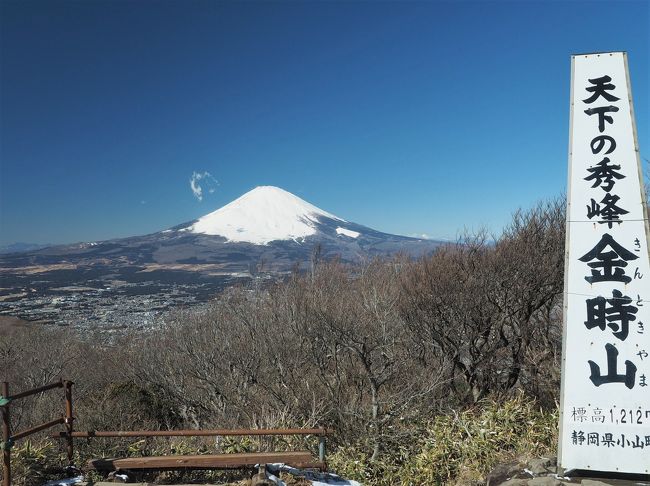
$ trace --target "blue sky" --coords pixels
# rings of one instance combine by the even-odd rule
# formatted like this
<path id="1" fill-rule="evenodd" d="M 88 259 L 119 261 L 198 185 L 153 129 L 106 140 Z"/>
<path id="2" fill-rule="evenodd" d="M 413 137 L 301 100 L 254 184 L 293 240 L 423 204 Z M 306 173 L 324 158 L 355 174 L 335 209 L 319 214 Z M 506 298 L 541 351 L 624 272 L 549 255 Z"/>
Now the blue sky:
<path id="1" fill-rule="evenodd" d="M 277 185 L 340 217 L 388 232 L 453 239 L 463 227 L 501 229 L 514 210 L 566 191 L 570 66 L 571 53 L 624 50 L 628 52 L 642 157 L 650 158 L 649 115 L 649 49 L 650 1 L 536 2 L 294 2 L 136 1 L 1 1 L 0 110 L 0 243 L 90 241 L 147 233 L 188 221 L 215 209 L 258 185 Z M 192 174 L 208 171 L 218 182 L 211 194 L 205 187 L 202 202 L 193 195 L 189 183 Z"/>

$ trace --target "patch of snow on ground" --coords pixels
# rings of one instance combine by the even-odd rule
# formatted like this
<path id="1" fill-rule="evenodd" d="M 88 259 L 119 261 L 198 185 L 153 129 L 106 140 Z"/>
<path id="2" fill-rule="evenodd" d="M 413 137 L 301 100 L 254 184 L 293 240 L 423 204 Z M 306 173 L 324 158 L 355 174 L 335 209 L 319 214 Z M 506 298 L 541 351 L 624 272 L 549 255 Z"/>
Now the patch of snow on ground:
<path id="1" fill-rule="evenodd" d="M 288 473 L 294 476 L 303 478 L 311 482 L 313 486 L 362 486 L 360 482 L 344 479 L 333 473 L 321 473 L 294 468 L 283 464 L 268 464 L 267 469 L 278 475 L 282 472 Z M 274 478 L 277 482 L 278 486 L 283 486 L 286 484 L 274 476 Z"/>
<path id="2" fill-rule="evenodd" d="M 337 227 L 336 230 L 337 234 L 347 236 L 352 238 L 356 238 L 360 236 L 360 233 L 340 227 Z"/>
<path id="3" fill-rule="evenodd" d="M 260 186 L 250 191 L 234 201 L 219 209 L 200 218 L 191 226 L 185 229 L 195 233 L 224 236 L 227 240 L 234 242 L 247 242 L 257 244 L 266 244 L 272 241 L 281 240 L 294 240 L 312 235 L 316 232 L 315 226 L 321 216 L 341 221 L 342 219 L 330 214 L 292 194 L 279 188 L 271 186 Z"/>
<path id="4" fill-rule="evenodd" d="M 85 484 L 84 476 L 77 476 L 77 477 L 59 480 L 55 480 L 46 482 L 41 486 L 69 486 L 77 484 Z"/>

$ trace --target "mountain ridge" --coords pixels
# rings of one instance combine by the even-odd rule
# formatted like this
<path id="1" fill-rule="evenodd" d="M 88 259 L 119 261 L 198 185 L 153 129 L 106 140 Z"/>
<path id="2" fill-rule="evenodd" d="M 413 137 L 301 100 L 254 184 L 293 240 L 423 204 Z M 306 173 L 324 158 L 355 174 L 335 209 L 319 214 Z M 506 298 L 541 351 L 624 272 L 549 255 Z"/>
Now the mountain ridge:
<path id="1" fill-rule="evenodd" d="M 271 186 L 259 186 L 232 202 L 197 219 L 160 231 L 144 235 L 100 241 L 60 245 L 18 253 L 0 255 L 0 272 L 5 288 L 33 286 L 33 281 L 44 282 L 44 286 L 84 284 L 89 280 L 104 282 L 114 280 L 130 282 L 153 281 L 171 282 L 175 280 L 204 282 L 236 278 L 250 278 L 258 273 L 262 261 L 265 273 L 282 274 L 309 263 L 316 246 L 323 258 L 337 258 L 346 263 L 357 263 L 370 258 L 402 253 L 417 257 L 434 250 L 441 242 L 388 234 L 341 218 L 321 209 L 282 189 Z"/>
<path id="2" fill-rule="evenodd" d="M 350 222 L 321 209 L 285 190 L 275 186 L 257 186 L 229 203 L 196 219 L 148 234 L 93 241 L 53 244 L 36 244 L 21 242 L 0 247 L 0 254 L 32 252 L 52 248 L 85 248 L 102 244 L 124 241 L 156 235 L 168 235 L 174 232 L 185 232 L 220 237 L 229 243 L 248 243 L 266 245 L 272 241 L 287 240 L 303 242 L 305 238 L 316 234 L 314 225 L 339 221 L 336 231 L 338 235 L 353 238 L 359 237 L 361 233 L 346 226 L 364 229 L 368 233 L 393 237 L 413 241 L 429 241 L 439 243 L 443 241 L 387 233 L 372 229 L 359 224 Z M 295 220 L 288 223 L 278 224 L 278 218 L 283 216 Z M 266 225 L 269 231 L 265 233 L 254 227 L 257 223 L 258 226 Z M 268 223 L 269 207 L 276 210 L 272 213 L 272 223 Z M 285 204 L 278 209 L 277 199 L 284 199 Z M 266 222 L 259 215 L 263 210 Z M 270 200 L 274 200 L 271 204 L 263 205 Z M 291 204 L 286 204 L 287 199 Z M 253 209 L 259 214 L 254 214 Z"/>

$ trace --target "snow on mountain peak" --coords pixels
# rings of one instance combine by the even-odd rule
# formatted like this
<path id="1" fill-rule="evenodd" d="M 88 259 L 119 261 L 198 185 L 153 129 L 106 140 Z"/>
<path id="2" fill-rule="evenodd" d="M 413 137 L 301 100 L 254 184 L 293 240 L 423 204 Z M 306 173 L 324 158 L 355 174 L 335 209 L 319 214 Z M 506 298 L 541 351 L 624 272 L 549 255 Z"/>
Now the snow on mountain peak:
<path id="1" fill-rule="evenodd" d="M 200 218 L 192 225 L 184 230 L 194 233 L 222 236 L 231 242 L 247 242 L 257 244 L 265 244 L 277 240 L 294 240 L 315 234 L 319 216 L 341 221 L 345 221 L 325 211 L 284 190 L 273 186 L 259 186 L 223 207 Z"/>

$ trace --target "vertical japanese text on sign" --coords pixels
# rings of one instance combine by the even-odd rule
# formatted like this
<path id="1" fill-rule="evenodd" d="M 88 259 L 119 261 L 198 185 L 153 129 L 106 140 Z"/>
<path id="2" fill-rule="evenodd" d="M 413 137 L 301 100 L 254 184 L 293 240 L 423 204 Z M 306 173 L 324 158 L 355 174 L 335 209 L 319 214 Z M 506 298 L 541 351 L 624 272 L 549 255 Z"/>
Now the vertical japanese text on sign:
<path id="1" fill-rule="evenodd" d="M 633 113 L 626 53 L 615 52 L 572 56 L 571 114 L 564 308 L 564 327 L 559 462 L 562 468 L 648 474 L 650 470 L 650 391 L 647 387 L 650 375 L 650 333 L 645 331 L 645 324 L 650 318 L 650 282 L 648 248 L 648 223 Z"/>

